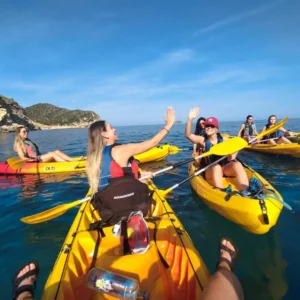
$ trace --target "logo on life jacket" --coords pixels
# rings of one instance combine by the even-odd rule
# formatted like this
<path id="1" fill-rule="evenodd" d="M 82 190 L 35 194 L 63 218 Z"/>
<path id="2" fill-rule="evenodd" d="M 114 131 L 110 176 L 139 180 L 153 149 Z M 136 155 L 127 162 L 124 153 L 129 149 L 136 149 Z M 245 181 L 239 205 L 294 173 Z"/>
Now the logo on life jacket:
<path id="1" fill-rule="evenodd" d="M 120 199 L 129 197 L 134 195 L 134 192 L 129 194 L 119 196 L 115 196 L 114 199 Z"/>

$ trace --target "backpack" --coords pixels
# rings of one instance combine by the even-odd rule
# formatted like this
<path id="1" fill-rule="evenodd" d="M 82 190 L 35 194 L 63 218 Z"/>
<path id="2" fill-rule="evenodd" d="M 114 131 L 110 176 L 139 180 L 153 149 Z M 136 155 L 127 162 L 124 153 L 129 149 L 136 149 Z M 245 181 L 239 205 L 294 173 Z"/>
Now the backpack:
<path id="1" fill-rule="evenodd" d="M 117 224 L 121 219 L 128 218 L 133 211 L 141 211 L 145 217 L 151 211 L 152 193 L 148 188 L 148 186 L 131 176 L 122 176 L 124 177 L 111 178 L 107 187 L 95 194 L 92 200 L 93 205 L 98 211 L 101 218 L 102 222 L 108 226 Z"/>

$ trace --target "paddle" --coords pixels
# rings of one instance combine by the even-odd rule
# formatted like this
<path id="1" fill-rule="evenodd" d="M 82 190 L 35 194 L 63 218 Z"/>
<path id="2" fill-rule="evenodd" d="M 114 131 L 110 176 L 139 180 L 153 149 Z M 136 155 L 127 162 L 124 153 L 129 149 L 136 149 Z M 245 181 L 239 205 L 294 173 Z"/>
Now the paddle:
<path id="1" fill-rule="evenodd" d="M 146 179 L 150 177 L 154 177 L 157 175 L 175 168 L 199 158 L 214 154 L 224 156 L 222 155 L 227 155 L 238 151 L 246 146 L 247 146 L 247 142 L 240 138 L 236 138 L 229 140 L 225 141 L 212 147 L 210 151 L 203 154 L 197 157 L 189 159 L 171 166 L 165 168 L 156 172 L 152 173 L 152 175 L 145 176 L 140 178 L 139 181 Z M 47 221 L 57 217 L 63 214 L 71 208 L 76 206 L 82 203 L 90 200 L 90 197 L 88 197 L 83 199 L 74 201 L 74 202 L 67 204 L 62 204 L 40 213 L 30 216 L 22 218 L 21 221 L 30 224 L 34 224 Z"/>
<path id="2" fill-rule="evenodd" d="M 220 162 L 223 158 L 223 157 L 221 158 L 209 165 L 197 171 L 193 174 L 189 176 L 189 177 L 178 183 L 174 185 L 166 190 L 160 190 L 160 191 L 163 196 L 164 197 L 173 190 L 184 183 L 193 178 L 197 176 L 205 171 L 212 166 Z M 281 200 L 278 198 L 271 198 L 279 202 L 286 208 L 289 210 L 292 210 L 292 207 L 288 204 L 282 200 Z M 265 200 L 267 200 L 266 198 Z"/>
<path id="3" fill-rule="evenodd" d="M 248 145 L 246 141 L 238 137 L 229 140 L 227 140 L 212 147 L 209 151 L 202 154 L 193 158 L 183 161 L 167 167 L 156 172 L 152 173 L 152 177 L 155 177 L 157 175 L 168 171 L 183 165 L 196 160 L 207 156 L 214 155 L 222 156 L 231 154 L 239 151 L 244 148 Z M 150 177 L 149 176 L 145 176 L 140 178 L 140 180 L 146 179 Z"/>
<path id="4" fill-rule="evenodd" d="M 165 190 L 161 190 L 161 191 L 164 197 L 165 196 L 173 190 L 184 183 L 188 181 L 194 177 L 197 176 L 205 171 L 212 166 L 218 163 L 226 157 L 221 157 L 221 158 L 212 163 L 201 169 L 197 171 L 193 174 L 188 177 L 182 181 Z"/>
<path id="5" fill-rule="evenodd" d="M 66 204 L 62 204 L 40 213 L 26 217 L 19 219 L 23 222 L 29 224 L 36 224 L 44 222 L 52 219 L 58 217 L 66 212 L 71 208 L 76 206 L 91 199 L 92 198 L 88 197 L 83 199 L 74 201 L 74 202 Z"/>
<path id="6" fill-rule="evenodd" d="M 48 210 L 34 215 L 22 218 L 21 221 L 28 224 L 35 224 L 49 220 L 57 217 L 61 215 L 71 208 L 90 200 L 90 197 L 88 197 L 83 199 L 74 201 L 74 202 L 67 204 L 63 204 L 52 208 Z M 199 156 L 177 164 L 177 166 L 190 162 L 201 157 L 213 154 L 218 155 L 226 155 L 237 152 L 248 145 L 246 141 L 236 136 L 235 138 L 225 141 L 212 147 L 210 151 L 204 154 Z M 166 190 L 166 194 L 170 192 L 170 191 L 188 180 L 194 176 L 198 175 L 212 165 L 217 163 L 227 156 L 223 156 L 212 164 L 198 171 L 194 174 L 182 182 Z M 260 136 L 259 135 L 255 138 L 259 138 L 264 135 L 271 133 L 279 128 L 286 122 L 287 118 L 276 125 L 271 128 L 267 130 Z M 151 175 L 140 178 L 140 180 L 146 179 L 152 176 L 165 172 L 174 168 L 174 166 L 170 166 L 162 170 L 157 171 Z M 237 142 L 239 146 L 234 146 L 233 140 Z"/>
<path id="7" fill-rule="evenodd" d="M 26 159 L 21 159 L 18 157 L 11 157 L 13 158 L 8 158 L 7 161 L 8 165 L 14 170 L 16 170 L 22 168 L 24 165 L 28 160 Z"/>
<path id="8" fill-rule="evenodd" d="M 279 137 L 275 137 L 277 138 L 272 138 L 266 139 L 251 143 L 251 145 L 253 145 L 257 144 L 271 140 L 275 140 L 281 138 Z M 271 145 L 273 144 L 269 144 L 269 146 Z"/>

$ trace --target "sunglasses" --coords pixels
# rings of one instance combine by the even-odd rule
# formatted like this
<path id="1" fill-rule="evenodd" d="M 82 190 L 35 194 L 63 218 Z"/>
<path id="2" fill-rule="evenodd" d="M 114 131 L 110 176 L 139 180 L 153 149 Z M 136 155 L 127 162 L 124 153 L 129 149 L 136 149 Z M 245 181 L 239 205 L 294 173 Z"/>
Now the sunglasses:
<path id="1" fill-rule="evenodd" d="M 20 133 L 28 133 L 28 131 L 26 130 L 22 130 L 24 131 L 20 131 Z"/>
<path id="2" fill-rule="evenodd" d="M 208 124 L 209 125 L 205 125 L 205 128 L 216 128 L 216 126 Z"/>
<path id="3" fill-rule="evenodd" d="M 200 122 L 201 125 L 204 125 L 204 122 Z"/>

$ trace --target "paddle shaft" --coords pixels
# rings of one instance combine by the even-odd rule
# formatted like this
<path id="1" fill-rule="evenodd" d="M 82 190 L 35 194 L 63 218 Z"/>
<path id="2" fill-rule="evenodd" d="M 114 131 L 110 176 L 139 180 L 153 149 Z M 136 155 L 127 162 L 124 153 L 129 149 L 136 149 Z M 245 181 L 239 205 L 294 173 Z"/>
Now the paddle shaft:
<path id="1" fill-rule="evenodd" d="M 251 143 L 251 145 L 264 142 L 271 140 L 275 140 L 280 138 L 281 137 L 277 137 L 275 138 L 271 138 L 259 141 Z"/>
<path id="2" fill-rule="evenodd" d="M 227 157 L 228 156 L 223 156 L 225 157 L 222 157 L 214 162 L 208 165 L 200 170 L 199 170 L 192 175 L 188 177 L 182 181 L 174 185 L 168 189 L 168 193 L 169 192 L 173 190 L 184 183 L 188 181 L 194 177 L 197 176 L 205 171 L 212 166 L 218 163 Z"/>
<path id="3" fill-rule="evenodd" d="M 208 151 L 202 154 L 197 156 L 175 164 L 155 172 L 150 175 L 139 178 L 142 180 L 152 177 L 154 177 L 157 175 L 168 171 L 188 163 L 207 156 L 214 155 L 225 156 L 231 154 L 240 150 L 247 146 L 248 144 L 246 141 L 238 137 L 236 137 L 236 138 L 224 141 L 224 142 L 217 144 Z"/>

